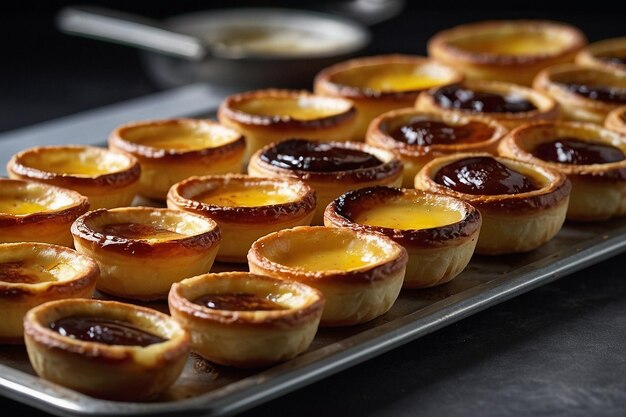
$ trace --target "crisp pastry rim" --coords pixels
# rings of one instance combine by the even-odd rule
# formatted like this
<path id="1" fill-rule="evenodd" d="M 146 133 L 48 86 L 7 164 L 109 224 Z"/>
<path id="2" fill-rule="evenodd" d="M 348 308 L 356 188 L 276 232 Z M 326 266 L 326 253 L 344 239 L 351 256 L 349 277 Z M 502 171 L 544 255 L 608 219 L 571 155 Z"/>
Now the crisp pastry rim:
<path id="1" fill-rule="evenodd" d="M 579 140 L 612 145 L 613 143 L 626 140 L 625 136 L 603 127 L 590 123 L 558 121 L 560 122 L 537 122 L 518 127 L 507 134 L 500 144 L 500 149 L 505 149 L 518 160 L 533 164 L 546 166 L 564 173 L 569 176 L 582 177 L 595 180 L 626 181 L 626 159 L 611 163 L 584 165 L 566 164 L 544 160 L 535 156 L 522 145 L 526 133 L 535 131 L 551 132 L 543 137 L 539 136 L 539 139 L 532 139 L 537 143 L 544 143 L 558 138 L 552 132 L 559 129 L 564 129 L 571 132 L 584 130 L 594 135 L 594 139 L 601 138 L 601 140 L 592 140 L 586 137 L 575 136 Z M 622 152 L 626 153 L 622 147 Z"/>
<path id="2" fill-rule="evenodd" d="M 474 207 L 465 201 L 450 196 L 430 193 L 420 190 L 381 186 L 374 186 L 350 191 L 331 202 L 326 208 L 324 217 L 334 226 L 345 227 L 357 230 L 382 233 L 404 246 L 415 247 L 436 247 L 454 245 L 456 241 L 472 237 L 479 231 L 482 221 L 481 213 Z M 372 199 L 372 206 L 383 204 L 389 199 L 400 199 L 411 194 L 420 198 L 439 200 L 446 200 L 446 207 L 452 207 L 458 211 L 463 211 L 463 218 L 457 222 L 435 227 L 420 229 L 398 229 L 380 226 L 376 226 L 358 223 L 351 219 L 351 207 L 356 205 L 355 212 L 359 212 L 358 206 L 363 200 Z"/>
<path id="3" fill-rule="evenodd" d="M 606 117 L 604 127 L 611 130 L 622 134 L 622 135 L 626 134 L 626 104 L 625 106 L 621 106 L 611 111 Z"/>
<path id="4" fill-rule="evenodd" d="M 70 222 L 86 212 L 89 208 L 89 199 L 75 191 L 44 183 L 23 180 L 0 178 L 0 190 L 4 189 L 4 185 L 17 187 L 30 186 L 36 186 L 44 188 L 49 188 L 60 194 L 64 194 L 73 200 L 73 204 L 57 209 L 50 209 L 43 211 L 33 213 L 21 214 L 0 213 L 0 227 L 4 227 L 46 222 L 48 221 L 59 222 Z"/>
<path id="5" fill-rule="evenodd" d="M 206 320 L 216 324 L 258 327 L 274 326 L 287 327 L 297 327 L 316 318 L 320 314 L 324 304 L 324 297 L 321 291 L 296 281 L 286 280 L 259 275 L 247 272 L 223 272 L 221 273 L 209 273 L 196 276 L 173 284 L 168 297 L 169 306 L 179 312 L 195 319 Z M 299 306 L 278 310 L 263 310 L 245 311 L 212 309 L 193 302 L 185 295 L 185 287 L 195 285 L 207 287 L 213 281 L 224 279 L 254 279 L 277 284 L 298 294 L 307 296 L 306 302 Z"/>
<path id="6" fill-rule="evenodd" d="M 66 299 L 46 303 L 32 309 L 27 313 L 24 319 L 24 332 L 38 344 L 80 357 L 88 357 L 99 362 L 107 362 L 113 364 L 131 361 L 138 364 L 142 367 L 154 368 L 167 366 L 171 362 L 176 362 L 178 358 L 189 350 L 190 336 L 173 318 L 156 310 L 128 303 L 91 299 Z M 51 322 L 60 318 L 73 316 L 72 314 L 54 315 L 56 308 L 72 309 L 88 316 L 93 316 L 84 312 L 99 309 L 97 313 L 105 313 L 92 317 L 109 318 L 117 319 L 115 312 L 121 312 L 125 320 L 140 329 L 147 330 L 142 320 L 137 319 L 137 314 L 142 317 L 151 316 L 153 321 L 167 322 L 167 331 L 163 330 L 163 326 L 154 325 L 149 327 L 150 332 L 166 340 L 143 347 L 138 345 L 117 345 L 81 340 L 62 335 L 49 327 Z M 134 357 L 141 352 L 150 352 L 150 356 L 160 359 L 151 364 L 147 364 L 145 360 L 140 362 Z M 104 307 L 94 307 L 100 304 Z"/>
<path id="7" fill-rule="evenodd" d="M 453 59 L 477 65 L 485 65 L 502 67 L 507 66 L 514 67 L 535 65 L 544 61 L 556 59 L 575 53 L 587 44 L 587 40 L 582 31 L 575 27 L 566 23 L 540 19 L 526 19 L 522 20 L 488 20 L 462 24 L 439 32 L 430 39 L 426 45 L 430 56 L 433 50 L 446 55 Z M 449 44 L 451 37 L 457 37 L 461 34 L 471 36 L 485 30 L 497 30 L 505 27 L 519 28 L 521 32 L 528 32 L 529 27 L 537 28 L 542 31 L 552 30 L 567 34 L 570 39 L 569 45 L 563 47 L 558 53 L 540 53 L 529 55 L 500 54 L 484 52 L 473 52 Z"/>
<path id="8" fill-rule="evenodd" d="M 133 156 L 122 152 L 118 152 L 104 148 L 85 145 L 49 145 L 47 146 L 37 146 L 20 151 L 11 158 L 7 165 L 7 171 L 18 176 L 23 179 L 27 179 L 47 181 L 53 181 L 71 186 L 78 185 L 88 187 L 124 187 L 132 184 L 138 181 L 140 176 L 141 170 L 138 160 Z M 102 154 L 109 152 L 127 158 L 128 163 L 126 167 L 120 170 L 97 175 L 76 175 L 65 173 L 57 173 L 23 164 L 24 157 L 29 154 L 41 154 L 47 152 L 63 152 L 63 150 L 80 150 L 84 149 Z"/>
<path id="9" fill-rule="evenodd" d="M 406 249 L 386 236 L 380 233 L 349 229 L 321 226 L 300 226 L 289 229 L 285 229 L 274 232 L 260 238 L 254 242 L 249 251 L 247 256 L 249 264 L 255 263 L 261 270 L 271 271 L 285 279 L 289 279 L 313 285 L 317 283 L 332 283 L 350 285 L 370 285 L 374 282 L 384 281 L 392 278 L 405 267 L 408 260 L 408 254 Z M 376 240 L 389 247 L 386 258 L 374 264 L 370 264 L 350 270 L 333 270 L 311 271 L 287 266 L 271 260 L 264 256 L 261 248 L 268 245 L 275 241 L 293 233 L 306 234 L 315 233 L 316 229 L 328 231 L 332 233 L 349 233 L 360 239 Z"/>
<path id="10" fill-rule="evenodd" d="M 386 112 L 376 118 L 370 123 L 366 137 L 366 143 L 373 142 L 373 145 L 393 150 L 403 156 L 412 157 L 416 156 L 435 155 L 457 152 L 470 151 L 496 145 L 508 130 L 495 119 L 484 117 L 479 114 L 441 113 L 430 111 L 423 111 L 412 108 L 407 108 Z M 418 117 L 422 120 L 437 121 L 453 125 L 464 125 L 470 122 L 478 122 L 493 128 L 491 137 L 483 141 L 471 143 L 461 143 L 451 145 L 441 144 L 435 144 L 427 146 L 411 145 L 394 139 L 386 129 L 385 125 L 391 119 L 402 118 L 409 118 Z"/>
<path id="11" fill-rule="evenodd" d="M 166 200 L 186 212 L 192 212 L 213 218 L 219 221 L 242 223 L 274 223 L 303 217 L 316 210 L 317 198 L 315 190 L 301 180 L 292 178 L 272 178 L 256 177 L 240 174 L 227 174 L 223 175 L 212 175 L 196 177 L 191 177 L 176 184 L 170 188 Z M 199 183 L 211 183 L 222 184 L 232 182 L 252 185 L 266 183 L 287 185 L 297 193 L 297 200 L 278 204 L 255 206 L 222 206 L 205 203 L 184 196 L 185 190 Z"/>
<path id="12" fill-rule="evenodd" d="M 220 243 L 221 239 L 221 230 L 219 225 L 212 219 L 192 213 L 164 208 L 142 207 L 120 207 L 122 208 L 105 209 L 103 208 L 88 212 L 77 219 L 71 226 L 71 232 L 73 237 L 101 250 L 115 252 L 135 257 L 155 257 L 161 254 L 170 256 L 174 254 L 195 253 L 204 251 Z M 207 224 L 206 230 L 174 239 L 151 241 L 151 239 L 141 239 L 125 238 L 107 235 L 99 231 L 93 229 L 89 223 L 102 216 L 106 216 L 111 212 L 125 212 L 148 213 L 170 212 L 180 216 L 192 216 Z"/>
<path id="13" fill-rule="evenodd" d="M 412 99 L 425 89 L 419 89 L 403 91 L 383 91 L 374 89 L 348 85 L 339 83 L 331 80 L 338 73 L 339 73 L 357 68 L 381 66 L 397 64 L 414 64 L 415 66 L 430 65 L 439 67 L 450 72 L 450 80 L 441 85 L 453 84 L 463 81 L 464 77 L 462 73 L 444 64 L 427 57 L 414 55 L 396 54 L 387 54 L 355 58 L 333 65 L 324 69 L 317 74 L 314 80 L 316 90 L 323 89 L 335 96 L 345 97 L 351 99 L 390 99 L 394 100 L 403 99 Z"/>
<path id="14" fill-rule="evenodd" d="M 40 256 L 42 251 L 53 251 L 55 254 L 64 253 L 73 258 L 72 265 L 81 264 L 80 272 L 73 268 L 77 273 L 71 278 L 34 283 L 16 282 L 8 282 L 0 279 L 0 298 L 15 301 L 28 297 L 59 297 L 68 294 L 80 293 L 91 286 L 95 286 L 96 281 L 101 273 L 98 264 L 91 258 L 67 247 L 45 243 L 33 242 L 17 242 L 15 243 L 0 243 L 0 264 L 4 258 L 2 254 L 3 250 L 10 250 L 14 248 L 17 250 L 23 249 L 36 251 L 36 257 Z M 63 259 L 65 261 L 69 262 L 69 260 Z"/>
<path id="15" fill-rule="evenodd" d="M 436 158 L 425 165 L 416 177 L 416 186 L 419 181 L 427 188 L 415 187 L 427 191 L 447 195 L 461 199 L 468 202 L 479 210 L 486 209 L 492 212 L 499 212 L 515 214 L 520 214 L 524 212 L 532 212 L 556 206 L 568 199 L 572 186 L 566 175 L 552 168 L 534 165 L 529 163 L 481 152 L 482 153 L 463 153 Z M 492 195 L 470 194 L 459 192 L 436 182 L 434 178 L 439 169 L 456 161 L 475 157 L 490 157 L 508 166 L 522 165 L 528 170 L 539 174 L 548 181 L 546 185 L 536 190 L 524 193 Z"/>
<path id="16" fill-rule="evenodd" d="M 559 97 L 560 100 L 568 100 L 568 105 L 575 106 L 584 106 L 585 109 L 592 110 L 597 110 L 603 112 L 608 112 L 618 106 L 624 105 L 623 104 L 610 102 L 589 98 L 568 90 L 559 84 L 563 83 L 553 80 L 553 76 L 564 76 L 564 74 L 585 73 L 595 73 L 600 76 L 623 78 L 626 86 L 626 74 L 622 75 L 618 73 L 595 67 L 586 67 L 575 64 L 560 64 L 546 68 L 539 72 L 533 81 L 533 88 L 539 91 L 545 91 L 551 95 Z"/>
<path id="17" fill-rule="evenodd" d="M 559 105 L 553 98 L 548 95 L 525 86 L 507 82 L 486 80 L 467 80 L 459 84 L 460 87 L 466 87 L 471 90 L 478 91 L 492 92 L 498 94 L 509 93 L 513 93 L 520 96 L 524 99 L 529 101 L 537 108 L 534 110 L 519 112 L 472 112 L 471 110 L 450 108 L 442 107 L 437 101 L 434 96 L 439 89 L 447 87 L 434 87 L 421 93 L 418 97 L 416 104 L 419 109 L 420 100 L 426 102 L 428 106 L 438 109 L 443 112 L 452 112 L 468 116 L 472 115 L 476 115 L 489 118 L 493 118 L 500 121 L 514 121 L 535 118 L 543 118 L 554 119 L 559 113 Z"/>
<path id="18" fill-rule="evenodd" d="M 610 51 L 622 51 L 626 52 L 626 36 L 620 37 L 605 39 L 591 43 L 581 50 L 576 57 L 575 63 L 587 67 L 593 67 L 621 71 L 626 71 L 626 65 L 608 61 L 604 61 L 598 58 L 598 55 L 610 53 Z"/>
<path id="19" fill-rule="evenodd" d="M 275 166 L 262 160 L 261 155 L 279 143 L 274 142 L 267 145 L 255 152 L 250 159 L 249 165 L 256 165 L 261 172 L 269 172 L 272 176 L 289 177 L 296 179 L 308 181 L 332 183 L 336 182 L 347 183 L 360 183 L 372 181 L 380 181 L 387 178 L 392 178 L 400 176 L 403 170 L 403 165 L 400 159 L 392 152 L 388 150 L 361 142 L 348 141 L 344 142 L 326 141 L 320 141 L 308 139 L 297 139 L 304 141 L 318 143 L 336 147 L 362 151 L 378 157 L 379 154 L 384 154 L 388 160 L 379 165 L 374 167 L 339 171 L 314 171 L 292 170 Z"/>
<path id="20" fill-rule="evenodd" d="M 244 152 L 246 145 L 244 136 L 232 129 L 211 120 L 205 119 L 176 118 L 174 119 L 167 119 L 136 121 L 124 124 L 116 128 L 110 135 L 108 139 L 109 147 L 131 154 L 140 158 L 163 161 L 172 160 L 178 161 L 185 160 L 198 160 L 209 157 L 213 161 L 225 158 L 235 154 Z M 156 147 L 130 140 L 124 137 L 125 131 L 140 128 L 154 128 L 186 125 L 204 125 L 211 129 L 218 128 L 232 133 L 232 140 L 218 146 L 189 150 L 173 149 Z"/>
<path id="21" fill-rule="evenodd" d="M 343 98 L 318 95 L 305 90 L 271 89 L 264 89 L 244 92 L 228 96 L 220 105 L 218 111 L 218 120 L 227 119 L 242 125 L 257 128 L 276 128 L 285 129 L 302 128 L 319 129 L 332 128 L 350 122 L 356 118 L 357 113 L 354 104 L 350 101 Z M 256 115 L 237 109 L 236 103 L 258 99 L 272 98 L 281 99 L 296 99 L 304 97 L 310 99 L 342 102 L 346 105 L 346 109 L 330 115 L 304 120 L 286 116 L 274 116 Z"/>

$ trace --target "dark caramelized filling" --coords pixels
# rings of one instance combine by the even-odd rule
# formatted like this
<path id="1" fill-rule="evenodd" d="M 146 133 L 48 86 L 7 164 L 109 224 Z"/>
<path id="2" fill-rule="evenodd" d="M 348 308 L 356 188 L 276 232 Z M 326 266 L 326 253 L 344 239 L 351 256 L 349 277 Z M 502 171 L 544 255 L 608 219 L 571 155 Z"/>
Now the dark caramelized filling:
<path id="1" fill-rule="evenodd" d="M 563 137 L 552 141 L 541 144 L 531 153 L 542 160 L 567 164 L 580 165 L 601 164 L 622 161 L 626 158 L 623 152 L 618 148 L 608 145 L 583 141 L 572 137 Z"/>
<path id="2" fill-rule="evenodd" d="M 0 263 L 0 281 L 10 283 L 33 283 L 39 280 L 31 274 L 26 273 L 25 269 L 23 267 L 23 262 L 14 262 Z"/>
<path id="3" fill-rule="evenodd" d="M 473 157 L 454 162 L 440 169 L 434 178 L 436 182 L 440 184 L 462 193 L 478 195 L 491 195 L 514 194 L 537 190 L 538 188 L 530 178 L 517 171 L 511 169 L 491 157 Z"/>
<path id="4" fill-rule="evenodd" d="M 569 91 L 576 94 L 590 99 L 613 103 L 626 104 L 626 89 L 618 87 L 601 85 L 588 85 L 577 83 L 562 83 L 561 85 Z"/>
<path id="5" fill-rule="evenodd" d="M 111 223 L 113 224 L 108 224 L 103 227 L 102 232 L 107 235 L 129 239 L 135 239 L 158 238 L 164 239 L 169 238 L 177 238 L 183 236 L 185 236 L 167 229 L 151 225 L 135 223 Z"/>
<path id="6" fill-rule="evenodd" d="M 488 124 L 472 121 L 463 125 L 450 125 L 442 122 L 425 120 L 420 120 L 399 127 L 390 132 L 390 136 L 397 141 L 406 143 L 410 145 L 424 146 L 437 145 L 452 145 L 458 143 L 475 143 L 485 141 L 492 137 L 494 130 Z"/>
<path id="7" fill-rule="evenodd" d="M 333 144 L 299 139 L 291 139 L 279 143 L 264 151 L 260 156 L 261 160 L 279 168 L 312 172 L 329 172 L 355 170 L 380 166 L 384 163 L 373 155 L 360 150 L 337 146 Z"/>
<path id="8" fill-rule="evenodd" d="M 452 109 L 461 109 L 484 113 L 512 113 L 527 112 L 537 110 L 537 107 L 531 102 L 518 95 L 513 94 L 503 95 L 487 92 L 474 91 L 457 85 L 452 85 L 438 89 L 434 96 L 437 103 L 442 107 Z"/>
<path id="9" fill-rule="evenodd" d="M 598 60 L 599 59 L 607 63 L 621 65 L 626 65 L 626 55 L 621 56 L 613 55 L 609 55 L 605 56 L 598 56 Z"/>
<path id="10" fill-rule="evenodd" d="M 109 345 L 138 346 L 144 347 L 150 345 L 163 342 L 167 340 L 140 329 L 127 322 L 118 320 L 86 316 L 70 316 L 51 323 L 50 328 L 62 335 L 84 341 L 101 343 Z"/>
<path id="11" fill-rule="evenodd" d="M 287 308 L 265 297 L 249 293 L 227 293 L 223 294 L 207 294 L 192 301 L 195 303 L 211 309 L 235 311 L 255 311 L 278 310 L 283 310 Z"/>

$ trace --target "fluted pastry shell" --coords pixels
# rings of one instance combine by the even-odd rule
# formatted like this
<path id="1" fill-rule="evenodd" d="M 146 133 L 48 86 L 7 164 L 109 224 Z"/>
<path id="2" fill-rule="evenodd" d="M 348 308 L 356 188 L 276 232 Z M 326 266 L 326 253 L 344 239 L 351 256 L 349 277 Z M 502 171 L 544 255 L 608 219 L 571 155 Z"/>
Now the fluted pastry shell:
<path id="1" fill-rule="evenodd" d="M 345 326 L 359 324 L 372 320 L 388 311 L 397 298 L 403 283 L 408 257 L 406 250 L 401 246 L 382 234 L 355 230 L 344 228 L 304 226 L 282 230 L 262 237 L 253 244 L 248 254 L 250 272 L 277 278 L 297 281 L 311 286 L 321 291 L 326 301 L 321 320 L 321 326 Z"/>
<path id="2" fill-rule="evenodd" d="M 586 97 L 566 89 L 561 83 L 574 82 L 584 84 L 588 83 L 611 86 L 615 86 L 622 89 L 626 89 L 626 73 L 622 73 L 595 68 L 589 68 L 571 64 L 566 64 L 548 68 L 539 73 L 533 83 L 534 88 L 550 96 L 559 103 L 563 119 L 571 121 L 588 122 L 602 125 L 609 112 L 624 104 L 607 102 Z"/>
<path id="3" fill-rule="evenodd" d="M 572 184 L 571 196 L 567 216 L 568 220 L 585 221 L 599 221 L 622 216 L 626 214 L 626 160 L 603 164 L 581 165 L 567 164 L 545 161 L 533 155 L 532 152 L 539 144 L 555 140 L 560 137 L 573 137 L 579 140 L 609 145 L 616 147 L 626 154 L 626 137 L 614 132 L 596 125 L 571 122 L 558 122 L 535 124 L 521 127 L 511 132 L 504 138 L 499 147 L 499 154 L 530 163 L 537 166 L 541 166 L 556 170 L 568 176 Z"/>
<path id="4" fill-rule="evenodd" d="M 576 55 L 587 43 L 585 36 L 579 29 L 565 23 L 542 20 L 492 20 L 464 24 L 439 32 L 428 41 L 428 52 L 431 57 L 462 72 L 469 80 L 490 80 L 507 82 L 530 86 L 535 75 L 544 68 L 560 63 L 573 62 Z"/>
<path id="5" fill-rule="evenodd" d="M 460 73 L 451 67 L 435 62 L 427 58 L 418 56 L 393 54 L 368 57 L 355 58 L 329 67 L 321 71 L 316 77 L 314 83 L 314 89 L 316 93 L 328 96 L 348 98 L 353 101 L 357 110 L 357 122 L 351 140 L 362 141 L 365 137 L 368 126 L 373 119 L 383 113 L 393 110 L 412 106 L 420 92 L 428 88 L 461 82 L 464 78 Z M 407 78 L 403 81 L 410 83 L 406 87 L 394 85 L 393 76 Z M 386 77 L 390 77 L 390 81 L 385 82 Z"/>
<path id="6" fill-rule="evenodd" d="M 415 176 L 427 162 L 437 157 L 462 152 L 485 152 L 496 153 L 498 143 L 508 130 L 495 120 L 476 116 L 464 116 L 455 114 L 424 112 L 411 108 L 395 110 L 383 114 L 373 120 L 369 127 L 366 137 L 366 143 L 381 148 L 394 152 L 398 155 L 403 165 L 403 176 L 402 187 L 409 188 L 413 187 Z M 397 140 L 392 137 L 390 132 L 406 123 L 411 123 L 420 120 L 425 120 L 445 123 L 454 126 L 460 126 L 472 122 L 480 123 L 492 129 L 492 135 L 480 142 L 466 143 L 461 142 L 454 144 L 435 144 L 427 146 L 411 145 Z"/>
<path id="7" fill-rule="evenodd" d="M 40 242 L 72 247 L 73 243 L 70 227 L 74 220 L 88 210 L 89 203 L 87 198 L 74 191 L 42 183 L 0 178 L 0 243 L 15 242 Z"/>
<path id="8" fill-rule="evenodd" d="M 218 176 L 192 177 L 173 186 L 168 194 L 167 203 L 169 208 L 197 214 L 211 218 L 220 225 L 222 240 L 217 256 L 217 261 L 244 263 L 249 249 L 253 242 L 264 235 L 283 229 L 310 224 L 316 209 L 317 200 L 315 191 L 303 182 L 295 179 L 287 178 L 260 178 L 243 175 L 226 175 Z M 258 204 L 253 206 L 238 205 L 236 201 L 230 206 L 199 201 L 198 196 L 214 190 L 228 190 L 232 187 L 248 189 L 252 192 L 267 187 L 274 195 L 279 194 L 284 201 L 277 203 L 260 200 Z"/>
<path id="9" fill-rule="evenodd" d="M 371 187 L 346 193 L 327 206 L 324 219 L 326 226 L 350 228 L 356 230 L 381 233 L 403 246 L 407 251 L 409 256 L 403 287 L 408 288 L 425 288 L 449 282 L 463 271 L 472 257 L 478 238 L 482 221 L 479 211 L 464 201 L 448 196 L 432 194 L 413 189 L 401 189 L 386 187 Z M 453 211 L 459 214 L 459 220 L 452 223 L 419 229 L 376 226 L 358 221 L 360 216 L 377 209 L 378 217 L 397 202 L 417 206 L 426 207 L 428 212 L 436 214 L 437 210 Z M 406 216 L 410 216 L 408 210 Z"/>
<path id="10" fill-rule="evenodd" d="M 104 208 L 110 208 L 130 205 L 136 193 L 141 170 L 138 161 L 132 156 L 95 147 L 78 145 L 67 145 L 63 146 L 38 146 L 19 152 L 12 157 L 7 166 L 9 178 L 35 181 L 73 190 L 88 198 L 91 209 Z M 74 173 L 75 168 L 81 173 Z"/>
<path id="11" fill-rule="evenodd" d="M 510 112 L 504 112 L 500 113 L 492 112 L 483 112 L 479 113 L 463 109 L 451 109 L 440 106 L 434 98 L 434 94 L 437 92 L 438 88 L 434 88 L 421 93 L 416 102 L 416 107 L 419 111 L 448 114 L 471 115 L 485 117 L 492 119 L 498 122 L 506 128 L 511 129 L 526 123 L 543 120 L 554 120 L 558 118 L 560 110 L 556 101 L 548 95 L 530 88 L 510 83 L 484 80 L 467 80 L 461 85 L 472 90 L 505 95 L 513 94 L 529 101 L 537 108 L 535 110 L 514 113 Z"/>
<path id="12" fill-rule="evenodd" d="M 307 350 L 317 331 L 324 303 L 323 295 L 318 290 L 300 283 L 251 274 L 246 272 L 226 272 L 217 274 L 206 274 L 187 279 L 173 285 L 169 295 L 170 314 L 191 334 L 192 350 L 210 361 L 221 364 L 245 368 L 269 365 L 290 359 Z M 264 297 L 270 297 L 285 308 L 278 310 L 260 310 L 244 311 L 213 309 L 193 302 L 198 298 L 210 294 L 225 294 L 252 294 Z"/>
<path id="13" fill-rule="evenodd" d="M 576 64 L 587 67 L 597 68 L 617 72 L 626 73 L 626 64 L 608 61 L 601 57 L 614 56 L 626 57 L 626 37 L 617 38 L 607 39 L 592 43 L 581 50 L 576 57 Z"/>
<path id="14" fill-rule="evenodd" d="M 571 185 L 566 176 L 554 169 L 502 157 L 495 158 L 498 162 L 531 178 L 542 187 L 526 193 L 493 195 L 478 195 L 461 193 L 438 183 L 434 179 L 438 171 L 445 166 L 459 160 L 480 156 L 492 156 L 484 153 L 467 153 L 437 158 L 425 165 L 415 178 L 415 188 L 430 192 L 456 197 L 467 202 L 479 210 L 483 220 L 475 253 L 490 255 L 527 252 L 537 248 L 549 241 L 557 234 L 565 220 L 570 195 Z"/>
<path id="15" fill-rule="evenodd" d="M 30 361 L 37 374 L 43 378 L 94 397 L 120 401 L 143 401 L 153 399 L 176 381 L 186 361 L 189 350 L 189 335 L 176 321 L 164 314 L 148 308 L 113 301 L 91 300 L 61 300 L 44 304 L 29 311 L 24 319 L 25 339 Z M 124 321 L 160 337 L 166 341 L 142 347 L 115 345 L 86 341 L 64 336 L 49 327 L 51 323 L 70 316 L 90 316 Z"/>
<path id="16" fill-rule="evenodd" d="M 98 265 L 91 259 L 68 248 L 44 243 L 0 243 L 0 309 L 4 318 L 0 322 L 0 343 L 23 343 L 23 319 L 29 309 L 49 301 L 70 298 L 90 298 L 94 292 L 99 273 Z"/>
<path id="17" fill-rule="evenodd" d="M 89 212 L 77 219 L 71 229 L 77 251 L 93 258 L 100 266 L 101 274 L 97 287 L 102 292 L 121 297 L 142 300 L 165 299 L 172 284 L 186 278 L 208 272 L 213 264 L 221 239 L 220 228 L 213 220 L 196 214 L 166 209 L 142 207 L 127 207 L 107 210 L 103 209 Z M 130 237 L 107 231 L 108 225 L 130 224 L 159 228 L 176 234 L 136 236 Z"/>
<path id="18" fill-rule="evenodd" d="M 210 120 L 190 119 L 168 119 L 134 122 L 123 125 L 114 130 L 109 137 L 109 148 L 118 151 L 133 155 L 140 163 L 142 169 L 138 192 L 142 196 L 153 199 L 164 200 L 170 187 L 176 183 L 192 176 L 241 172 L 245 149 L 245 138 L 239 133 Z"/>
<path id="19" fill-rule="evenodd" d="M 605 120 L 604 126 L 609 129 L 619 133 L 626 136 L 626 106 L 622 106 L 615 109 L 610 112 Z"/>
<path id="20" fill-rule="evenodd" d="M 245 138 L 247 146 L 244 163 L 259 149 L 273 142 L 295 137 L 327 141 L 342 141 L 349 140 L 355 127 L 356 119 L 356 110 L 352 101 L 341 98 L 316 95 L 306 91 L 292 90 L 267 89 L 245 92 L 229 96 L 221 104 L 218 111 L 218 118 L 221 124 L 240 132 Z"/>
<path id="21" fill-rule="evenodd" d="M 270 144 L 256 152 L 251 158 L 248 165 L 248 172 L 251 176 L 271 178 L 291 178 L 300 180 L 316 191 L 317 199 L 317 208 L 311 224 L 316 225 L 323 225 L 323 216 L 325 207 L 333 200 L 345 192 L 354 189 L 377 185 L 401 186 L 403 167 L 398 157 L 392 152 L 378 147 L 356 142 L 333 142 L 334 146 L 366 152 L 378 158 L 383 164 L 374 167 L 340 171 L 321 172 L 288 169 L 276 166 L 264 161 L 260 156 L 266 151 L 272 148 L 274 144 Z"/>

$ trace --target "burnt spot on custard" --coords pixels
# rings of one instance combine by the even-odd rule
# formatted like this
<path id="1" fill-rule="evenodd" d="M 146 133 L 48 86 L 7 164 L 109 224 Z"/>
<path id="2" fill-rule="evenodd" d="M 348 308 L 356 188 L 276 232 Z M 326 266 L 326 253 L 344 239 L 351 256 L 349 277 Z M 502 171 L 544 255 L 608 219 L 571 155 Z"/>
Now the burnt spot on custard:
<path id="1" fill-rule="evenodd" d="M 108 345 L 133 346 L 139 346 L 143 347 L 162 342 L 167 340 L 141 329 L 126 321 L 88 316 L 70 316 L 52 322 L 49 326 L 51 329 L 64 336 L 83 341 L 100 343 Z"/>
<path id="2" fill-rule="evenodd" d="M 581 165 L 602 164 L 623 161 L 626 157 L 619 148 L 609 145 L 584 141 L 578 139 L 573 137 L 563 137 L 538 145 L 532 152 L 533 155 L 543 160 L 565 164 Z"/>
<path id="3" fill-rule="evenodd" d="M 449 109 L 460 109 L 478 113 L 518 113 L 534 111 L 538 109 L 532 102 L 517 94 L 507 94 L 505 95 L 491 92 L 475 91 L 459 85 L 450 85 L 439 89 L 435 92 L 434 97 L 439 106 Z"/>

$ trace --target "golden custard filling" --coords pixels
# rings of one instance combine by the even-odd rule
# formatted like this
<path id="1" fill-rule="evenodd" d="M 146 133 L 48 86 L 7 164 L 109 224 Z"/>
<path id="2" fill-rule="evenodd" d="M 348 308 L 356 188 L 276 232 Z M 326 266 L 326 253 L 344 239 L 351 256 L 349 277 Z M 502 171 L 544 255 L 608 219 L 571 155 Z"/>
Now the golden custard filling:
<path id="1" fill-rule="evenodd" d="M 60 174 L 66 174 L 78 176 L 96 176 L 121 171 L 130 167 L 130 161 L 126 156 L 110 152 L 103 149 L 93 148 L 51 148 L 38 153 L 25 154 L 21 162 L 26 166 L 38 169 L 42 171 Z"/>
<path id="2" fill-rule="evenodd" d="M 13 215 L 26 215 L 49 210 L 48 207 L 37 202 L 33 201 L 24 200 L 10 196 L 6 196 L 2 195 L 0 198 L 0 213 L 5 213 Z"/>
<path id="3" fill-rule="evenodd" d="M 407 230 L 418 230 L 439 227 L 449 225 L 461 221 L 465 215 L 460 211 L 440 205 L 432 204 L 419 204 L 414 201 L 398 200 L 388 200 L 382 205 L 372 207 L 356 215 L 352 220 L 356 223 L 379 227 Z"/>
<path id="4" fill-rule="evenodd" d="M 534 32 L 527 32 L 525 33 L 488 33 L 455 40 L 450 42 L 452 46 L 466 51 L 480 54 L 484 53 L 498 55 L 514 55 L 521 56 L 546 55 L 559 53 L 563 49 L 563 44 L 560 37 L 551 35 L 550 33 Z"/>
<path id="5" fill-rule="evenodd" d="M 421 90 L 445 84 L 448 80 L 445 78 L 433 76 L 425 73 L 416 72 L 410 73 L 392 72 L 390 73 L 375 75 L 366 80 L 363 87 L 379 91 L 397 92 Z"/>
<path id="6" fill-rule="evenodd" d="M 0 213 L 5 213 L 11 215 L 28 215 L 41 212 L 64 209 L 76 203 L 71 197 L 64 193 L 58 193 L 55 188 L 49 188 L 41 184 L 25 182 L 21 185 L 15 187 L 8 184 L 3 188 L 4 183 L 3 181 L 0 185 Z"/>
<path id="7" fill-rule="evenodd" d="M 64 267 L 60 262 L 49 260 L 43 265 L 33 260 L 19 260 L 21 261 L 6 262 L 0 263 L 0 282 L 15 283 L 34 284 L 48 282 L 57 282 L 58 270 Z"/>
<path id="8" fill-rule="evenodd" d="M 164 125 L 162 126 L 140 126 L 129 128 L 123 131 L 122 139 L 141 145 L 162 149 L 166 149 L 188 151 L 219 147 L 231 142 L 237 138 L 232 132 L 219 126 L 212 126 L 208 127 L 189 125 L 191 126 L 177 125 Z"/>
<path id="9" fill-rule="evenodd" d="M 105 225 L 102 229 L 102 233 L 111 236 L 129 239 L 164 240 L 171 240 L 183 238 L 186 236 L 166 228 L 149 224 L 133 223 L 115 223 Z"/>
<path id="10" fill-rule="evenodd" d="M 298 197 L 297 193 L 288 187 L 283 187 L 272 184 L 249 184 L 233 183 L 206 191 L 192 198 L 206 204 L 228 207 L 254 207 L 283 204 L 297 201 Z"/>
<path id="11" fill-rule="evenodd" d="M 328 98 L 302 96 L 297 98 L 285 97 L 272 97 L 258 98 L 244 101 L 236 104 L 236 109 L 242 112 L 254 115 L 268 117 L 284 119 L 291 119 L 305 121 L 334 116 L 347 111 L 351 108 L 348 103 Z"/>

